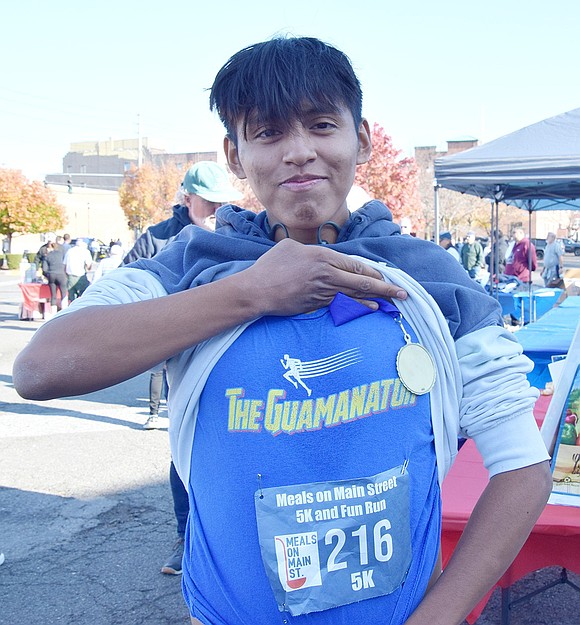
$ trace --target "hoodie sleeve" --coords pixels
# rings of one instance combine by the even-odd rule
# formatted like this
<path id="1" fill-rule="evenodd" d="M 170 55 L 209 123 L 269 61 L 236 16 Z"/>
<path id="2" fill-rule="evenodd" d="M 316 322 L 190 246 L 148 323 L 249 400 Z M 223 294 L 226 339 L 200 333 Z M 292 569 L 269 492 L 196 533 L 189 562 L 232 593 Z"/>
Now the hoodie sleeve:
<path id="1" fill-rule="evenodd" d="M 139 237 L 132 248 L 127 254 L 123 260 L 123 264 L 126 265 L 135 261 L 141 258 L 151 258 L 156 252 L 151 233 L 149 229 Z"/>
<path id="2" fill-rule="evenodd" d="M 528 383 L 526 375 L 534 365 L 523 353 L 523 349 L 511 333 L 500 327 L 492 326 L 469 333 L 456 341 L 456 348 L 463 384 L 463 394 L 460 404 L 460 431 L 463 436 L 473 438 L 491 476 L 503 472 L 532 465 L 547 460 L 549 456 L 533 415 L 533 407 L 540 393 Z"/>

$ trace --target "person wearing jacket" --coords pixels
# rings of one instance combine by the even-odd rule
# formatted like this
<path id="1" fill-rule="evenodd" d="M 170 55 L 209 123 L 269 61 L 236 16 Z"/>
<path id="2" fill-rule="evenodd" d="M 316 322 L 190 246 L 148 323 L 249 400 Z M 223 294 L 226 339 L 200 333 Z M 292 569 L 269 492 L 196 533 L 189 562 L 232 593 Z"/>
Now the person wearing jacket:
<path id="1" fill-rule="evenodd" d="M 505 272 L 506 260 L 506 255 L 508 248 L 508 243 L 501 230 L 494 230 L 492 238 L 492 245 L 490 250 L 485 259 L 486 265 L 489 271 L 494 275 L 496 280 L 500 276 Z"/>
<path id="2" fill-rule="evenodd" d="M 561 278 L 563 265 L 563 258 L 564 250 L 561 242 L 556 237 L 555 233 L 549 232 L 546 237 L 546 246 L 544 250 L 542 277 L 544 281 L 544 286 L 548 287 L 551 283 L 556 282 Z"/>
<path id="3" fill-rule="evenodd" d="M 193 624 L 266 625 L 304 615 L 311 624 L 389 622 L 393 625 L 458 625 L 505 570 L 530 532 L 549 495 L 551 481 L 546 452 L 531 411 L 538 393 L 525 380 L 531 364 L 502 324 L 500 308 L 439 245 L 402 235 L 387 206 L 375 200 L 350 214 L 346 201 L 358 165 L 367 161 L 371 152 L 370 127 L 362 117 L 362 91 L 346 55 L 317 39 L 287 37 L 256 44 L 236 53 L 216 75 L 209 101 L 226 126 L 225 151 L 231 171 L 247 180 L 266 211 L 256 214 L 231 205 L 218 209 L 215 233 L 188 226 L 154 258 L 139 260 L 104 277 L 73 307 L 43 326 L 15 361 L 13 380 L 18 393 L 35 400 L 86 392 L 127 379 L 163 360 L 168 361 L 170 437 L 175 467 L 188 489 L 190 503 L 182 586 Z M 455 456 L 458 435 L 473 437 L 492 476 L 443 575 L 440 570 L 440 485 Z M 64 361 L 40 376 L 28 373 L 40 354 L 70 331 L 102 344 L 102 360 L 119 364 L 85 371 Z M 127 358 L 136 343 L 141 349 Z"/>
<path id="4" fill-rule="evenodd" d="M 466 236 L 465 240 L 461 248 L 460 254 L 461 258 L 461 262 L 470 277 L 476 279 L 479 273 L 484 267 L 484 256 L 483 249 L 480 243 L 476 240 L 474 232 L 469 232 Z"/>
<path id="5" fill-rule="evenodd" d="M 50 303 L 51 309 L 49 315 L 45 314 L 45 318 L 54 315 L 59 308 L 66 307 L 68 295 L 67 282 L 67 278 L 64 261 L 65 251 L 63 247 L 55 242 L 49 241 L 46 245 L 46 251 L 42 259 L 42 271 L 48 281 L 51 294 Z M 59 302 L 57 289 L 60 293 L 60 302 Z"/>
<path id="6" fill-rule="evenodd" d="M 241 198 L 241 193 L 232 186 L 224 169 L 216 163 L 211 161 L 201 161 L 188 168 L 176 197 L 177 202 L 173 207 L 173 213 L 170 218 L 150 227 L 138 238 L 133 247 L 127 254 L 123 260 L 123 264 L 128 264 L 142 258 L 151 258 L 162 249 L 179 234 L 184 227 L 193 224 L 209 230 L 215 230 L 215 212 L 218 207 L 228 201 L 235 200 Z"/>
<path id="7" fill-rule="evenodd" d="M 512 236 L 515 242 L 510 254 L 506 261 L 505 271 L 505 275 L 515 276 L 521 283 L 528 284 L 532 282 L 532 272 L 536 270 L 537 264 L 537 259 L 535 247 L 526 236 L 523 228 L 518 227 L 513 230 Z"/>
<path id="8" fill-rule="evenodd" d="M 177 236 L 185 227 L 194 224 L 208 231 L 215 230 L 215 212 L 218 207 L 229 200 L 239 199 L 241 195 L 230 183 L 227 172 L 214 161 L 201 161 L 191 166 L 187 171 L 177 195 L 172 217 L 149 228 L 139 238 L 123 260 L 123 264 L 128 264 L 141 258 L 145 259 L 152 258 Z M 183 544 L 189 508 L 188 496 L 172 461 L 170 465 L 169 477 L 177 526 L 177 539 L 170 555 L 161 568 L 162 573 L 176 575 L 182 572 Z M 158 415 L 164 388 L 166 384 L 165 362 L 152 369 L 150 376 L 149 391 L 149 416 L 143 427 L 147 430 L 153 430 L 161 427 L 161 421 Z"/>

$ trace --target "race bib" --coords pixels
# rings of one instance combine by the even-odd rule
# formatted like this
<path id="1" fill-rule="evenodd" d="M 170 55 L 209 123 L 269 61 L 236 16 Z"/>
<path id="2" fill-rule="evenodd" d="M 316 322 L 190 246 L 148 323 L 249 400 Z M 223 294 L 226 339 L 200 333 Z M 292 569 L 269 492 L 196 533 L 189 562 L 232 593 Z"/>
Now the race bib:
<path id="1" fill-rule="evenodd" d="M 371 477 L 331 482 L 324 482 L 260 489 L 254 494 L 262 559 L 279 608 L 294 616 L 327 609 L 391 593 L 403 583 L 411 562 L 409 499 L 409 476 L 403 465 Z"/>

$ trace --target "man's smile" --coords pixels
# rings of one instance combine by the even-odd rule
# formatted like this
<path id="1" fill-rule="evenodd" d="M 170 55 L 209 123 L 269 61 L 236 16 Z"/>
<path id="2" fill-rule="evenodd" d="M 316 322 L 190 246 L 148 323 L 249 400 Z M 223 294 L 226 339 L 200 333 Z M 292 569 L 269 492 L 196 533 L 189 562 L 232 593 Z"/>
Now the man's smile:
<path id="1" fill-rule="evenodd" d="M 326 178 L 316 175 L 306 174 L 304 175 L 295 175 L 283 181 L 280 185 L 283 188 L 293 191 L 305 191 L 313 188 L 326 179 Z"/>

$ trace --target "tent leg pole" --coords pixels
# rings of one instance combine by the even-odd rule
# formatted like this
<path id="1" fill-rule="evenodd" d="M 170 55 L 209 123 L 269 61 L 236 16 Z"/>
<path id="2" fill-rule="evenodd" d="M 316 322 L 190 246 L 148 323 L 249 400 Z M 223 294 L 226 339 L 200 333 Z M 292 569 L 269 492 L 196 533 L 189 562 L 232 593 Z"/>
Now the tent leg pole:
<path id="1" fill-rule="evenodd" d="M 535 320 L 535 314 L 533 319 L 532 316 L 532 263 L 531 240 L 531 231 L 532 217 L 531 202 L 532 201 L 528 200 L 528 239 L 529 243 L 528 252 L 528 259 L 529 281 L 528 285 L 529 304 L 529 308 L 530 322 Z"/>
<path id="2" fill-rule="evenodd" d="M 490 205 L 491 209 L 490 228 L 490 242 L 489 265 L 489 293 L 493 296 L 495 296 L 494 271 L 495 265 L 494 242 L 494 232 L 495 228 L 494 223 L 494 207 L 493 202 Z"/>
<path id="3" fill-rule="evenodd" d="M 496 227 L 496 243 L 499 241 L 499 203 L 496 198 L 495 203 Z M 497 283 L 497 291 L 499 291 L 499 269 L 500 265 L 499 252 L 499 246 L 496 244 L 496 261 Z"/>
<path id="4" fill-rule="evenodd" d="M 437 244 L 439 243 L 440 226 L 439 221 L 439 201 L 438 190 L 439 186 L 437 183 L 436 178 L 434 181 L 434 243 Z"/>

